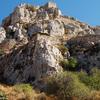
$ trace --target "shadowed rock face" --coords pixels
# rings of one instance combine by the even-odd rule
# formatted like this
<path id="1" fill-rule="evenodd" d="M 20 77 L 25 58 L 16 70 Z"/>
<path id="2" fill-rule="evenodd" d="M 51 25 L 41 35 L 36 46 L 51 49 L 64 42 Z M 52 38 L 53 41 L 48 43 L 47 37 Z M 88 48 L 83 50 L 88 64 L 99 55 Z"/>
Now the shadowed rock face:
<path id="1" fill-rule="evenodd" d="M 100 35 L 87 35 L 85 36 L 81 36 L 73 38 L 68 41 L 67 40 L 68 47 L 69 45 L 69 50 L 70 54 L 78 59 L 79 63 L 79 69 L 81 68 L 87 70 L 88 72 L 91 68 L 96 67 L 100 68 Z"/>
<path id="2" fill-rule="evenodd" d="M 67 54 L 72 56 L 76 56 L 76 57 L 79 61 L 83 67 L 82 63 L 86 60 L 90 62 L 96 61 L 93 59 L 95 58 L 99 60 L 99 52 L 92 56 L 90 60 L 85 57 L 86 54 L 89 58 L 90 57 L 89 53 L 93 50 L 94 51 L 96 43 L 95 41 L 90 41 L 90 44 L 88 38 L 86 41 L 85 35 L 89 34 L 88 35 L 89 39 L 92 40 L 94 36 L 94 40 L 97 39 L 94 35 L 94 34 L 99 33 L 95 30 L 98 28 L 94 28 L 90 26 L 89 25 L 78 21 L 72 17 L 66 16 L 62 16 L 61 12 L 57 7 L 55 3 L 47 3 L 46 5 L 42 6 L 37 6 L 37 7 L 27 4 L 22 4 L 18 6 L 14 9 L 14 12 L 10 14 L 7 18 L 4 19 L 0 28 L 0 65 L 1 71 L 0 69 L 0 74 L 7 82 L 12 84 L 22 82 L 30 82 L 36 81 L 49 75 L 52 75 L 59 72 L 63 71 L 63 69 L 60 65 L 61 60 L 68 57 Z M 67 44 L 65 43 L 67 42 L 69 50 L 69 51 L 64 52 L 66 53 L 62 55 L 62 50 L 58 49 L 59 46 Z M 74 46 L 75 47 L 79 46 L 79 51 L 75 50 L 77 49 L 72 47 Z M 86 53 L 82 53 L 81 49 L 83 49 L 83 48 L 88 51 L 83 51 Z M 79 41 L 83 39 L 83 42 Z M 91 42 L 94 45 L 91 45 L 90 47 Z M 99 61 L 97 64 L 100 65 Z M 85 46 L 87 44 L 90 46 Z M 81 39 L 79 38 L 81 35 Z M 100 38 L 99 35 L 98 38 Z M 91 68 L 91 63 L 90 66 Z"/>

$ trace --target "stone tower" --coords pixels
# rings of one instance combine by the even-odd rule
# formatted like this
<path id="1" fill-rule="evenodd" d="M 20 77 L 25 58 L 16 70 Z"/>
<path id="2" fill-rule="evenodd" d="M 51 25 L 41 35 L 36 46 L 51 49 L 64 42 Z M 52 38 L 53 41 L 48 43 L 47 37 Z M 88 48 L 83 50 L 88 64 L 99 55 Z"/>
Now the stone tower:
<path id="1" fill-rule="evenodd" d="M 49 1 L 46 5 L 47 8 L 57 8 L 56 2 L 55 4 L 53 1 Z"/>

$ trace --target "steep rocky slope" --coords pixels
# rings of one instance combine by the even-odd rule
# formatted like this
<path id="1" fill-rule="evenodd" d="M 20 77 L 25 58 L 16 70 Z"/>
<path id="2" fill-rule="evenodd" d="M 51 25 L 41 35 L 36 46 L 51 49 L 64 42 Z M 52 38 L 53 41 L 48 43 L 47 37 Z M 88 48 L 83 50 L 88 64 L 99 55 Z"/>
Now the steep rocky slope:
<path id="1" fill-rule="evenodd" d="M 29 82 L 31 83 L 47 76 L 50 75 L 63 71 L 63 69 L 59 62 L 65 59 L 69 59 L 71 55 L 72 56 L 76 57 L 80 63 L 79 66 L 81 69 L 84 65 L 85 66 L 90 68 L 94 66 L 99 67 L 100 63 L 100 43 L 99 38 L 100 40 L 99 31 L 99 27 L 92 27 L 87 24 L 78 21 L 72 17 L 67 16 L 63 16 L 58 8 L 55 3 L 50 2 L 43 6 L 37 6 L 37 7 L 27 4 L 22 4 L 16 7 L 13 12 L 9 16 L 4 19 L 0 28 L 0 69 L 1 67 L 0 73 L 1 77 L 0 79 L 12 84 L 22 82 Z M 68 50 L 63 54 L 60 49 L 59 49 L 62 44 L 64 47 L 69 49 L 69 52 Z M 82 64 L 85 63 L 87 64 Z"/>
<path id="2" fill-rule="evenodd" d="M 68 46 L 71 56 L 72 56 L 76 57 L 79 63 L 79 69 L 81 68 L 87 70 L 88 72 L 91 68 L 96 67 L 100 68 L 100 35 L 86 35 L 84 36 L 80 36 L 73 38 L 70 39 L 67 43 L 69 47 Z"/>

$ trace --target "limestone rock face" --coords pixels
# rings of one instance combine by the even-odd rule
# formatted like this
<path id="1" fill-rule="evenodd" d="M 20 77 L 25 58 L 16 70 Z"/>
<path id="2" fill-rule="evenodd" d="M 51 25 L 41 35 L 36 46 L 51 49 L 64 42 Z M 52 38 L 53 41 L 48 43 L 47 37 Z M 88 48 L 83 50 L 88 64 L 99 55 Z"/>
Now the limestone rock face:
<path id="1" fill-rule="evenodd" d="M 48 21 L 39 21 L 35 23 L 30 25 L 28 28 L 28 32 L 29 36 L 31 36 L 35 34 L 41 33 L 42 35 L 42 33 L 47 34 L 49 34 L 48 31 L 47 27 L 48 23 Z"/>
<path id="2" fill-rule="evenodd" d="M 41 7 L 37 7 L 27 4 L 22 4 L 16 7 L 13 13 L 9 14 L 11 15 L 9 16 L 3 20 L 2 26 L 6 29 L 9 36 L 7 37 L 12 38 L 18 40 L 18 41 L 28 38 L 28 36 L 31 36 L 37 33 L 45 33 L 50 35 L 51 34 L 62 35 L 64 34 L 64 28 L 61 21 L 60 22 L 60 18 L 59 21 L 56 21 L 56 19 L 61 17 L 61 11 L 57 8 L 56 4 L 52 3 L 47 3 L 47 4 Z M 53 30 L 57 29 L 56 30 L 56 31 Z"/>
<path id="3" fill-rule="evenodd" d="M 52 3 L 48 3 L 42 7 L 37 7 L 26 4 L 22 4 L 16 7 L 14 11 L 11 15 L 11 19 L 10 17 L 11 21 L 12 26 L 13 25 L 17 23 L 30 23 L 36 20 L 44 20 L 42 19 L 47 20 L 48 20 L 52 18 L 55 18 L 61 16 L 61 11 L 57 8 L 56 4 Z"/>
<path id="4" fill-rule="evenodd" d="M 64 16 L 59 19 L 63 22 L 65 30 L 65 33 L 69 35 L 78 36 L 76 35 L 81 36 L 83 36 L 88 34 L 93 35 L 95 34 L 94 28 L 85 23 L 80 22 L 75 19 L 75 18 L 67 16 L 68 17 Z"/>
<path id="5" fill-rule="evenodd" d="M 28 10 L 27 8 L 26 10 L 26 4 L 21 4 L 20 6 L 16 7 L 14 12 L 11 17 L 11 24 L 14 24 L 19 22 L 26 23 L 24 22 L 28 23 L 30 20 L 30 14 Z"/>
<path id="6" fill-rule="evenodd" d="M 6 32 L 4 28 L 2 27 L 0 27 L 0 43 L 2 43 L 2 42 L 6 37 Z"/>
<path id="7" fill-rule="evenodd" d="M 7 67 L 4 72 L 4 78 L 7 79 L 8 84 L 9 83 L 24 82 L 28 82 L 40 79 L 40 78 L 45 77 L 49 75 L 53 75 L 55 73 L 62 71 L 62 69 L 60 65 L 59 66 L 59 62 L 62 58 L 63 59 L 61 52 L 56 47 L 52 45 L 48 37 L 49 36 L 45 36 L 45 37 L 40 35 L 36 35 L 38 36 L 33 37 L 33 40 L 23 48 L 15 51 L 17 54 L 16 56 L 13 52 L 10 56 L 7 63 L 8 63 L 8 65 L 4 67 Z"/>
<path id="8" fill-rule="evenodd" d="M 50 35 L 59 36 L 63 36 L 63 35 L 65 31 L 64 32 L 64 27 L 62 22 L 58 20 L 51 20 L 47 21 L 39 21 L 35 23 L 30 26 L 29 25 L 28 33 L 31 37 L 32 33 L 33 35 L 38 33 L 42 33 Z"/>
<path id="9" fill-rule="evenodd" d="M 8 83 L 25 82 L 32 82 L 46 76 L 55 74 L 56 73 L 60 72 L 63 70 L 59 63 L 63 58 L 61 51 L 57 48 L 57 45 L 62 43 L 60 41 L 60 38 L 57 38 L 57 36 L 63 36 L 64 32 L 64 27 L 62 21 L 60 21 L 61 13 L 60 11 L 55 4 L 51 3 L 49 3 L 41 7 L 36 7 L 26 4 L 22 4 L 16 7 L 14 11 L 9 17 L 5 18 L 2 24 L 2 26 L 6 29 L 7 33 L 7 38 L 10 42 L 10 40 L 14 40 L 15 42 L 13 46 L 7 48 L 4 46 L 8 43 L 12 43 L 5 41 L 2 45 L 1 47 L 5 49 L 6 52 L 5 52 L 7 56 L 6 57 L 4 56 L 2 57 L 0 62 L 0 66 L 2 69 L 1 73 L 2 73 L 3 77 Z M 6 59 L 6 65 L 4 59 Z"/>
<path id="10" fill-rule="evenodd" d="M 48 29 L 50 30 L 48 30 L 50 35 L 61 36 L 63 36 L 65 32 L 64 27 L 62 22 L 57 20 L 53 20 L 55 21 L 50 21 L 48 25 Z"/>

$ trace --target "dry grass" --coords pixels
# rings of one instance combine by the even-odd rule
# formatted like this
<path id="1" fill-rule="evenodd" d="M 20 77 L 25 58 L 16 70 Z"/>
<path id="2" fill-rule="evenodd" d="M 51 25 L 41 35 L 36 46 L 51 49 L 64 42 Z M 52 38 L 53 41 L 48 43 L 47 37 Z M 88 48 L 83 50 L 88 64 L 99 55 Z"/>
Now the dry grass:
<path id="1" fill-rule="evenodd" d="M 0 90 L 4 92 L 6 95 L 8 99 L 9 100 L 56 100 L 58 99 L 54 96 L 48 96 L 44 93 L 37 92 L 36 90 L 31 90 L 30 87 L 26 88 L 26 91 L 25 88 L 23 90 L 23 86 L 15 86 L 17 85 L 13 86 L 9 86 L 2 84 L 0 84 Z"/>
<path id="2" fill-rule="evenodd" d="M 100 91 L 92 91 L 90 95 L 90 99 L 88 100 L 100 100 Z"/>
<path id="3" fill-rule="evenodd" d="M 57 97 L 53 95 L 49 96 L 48 96 L 44 93 L 36 92 L 36 90 L 32 90 L 31 93 L 30 93 L 20 90 L 17 88 L 19 90 L 17 91 L 15 87 L 17 86 L 9 86 L 2 84 L 0 84 L 0 91 L 1 91 L 5 92 L 6 96 L 7 96 L 8 100 L 60 100 L 58 99 L 57 98 Z M 86 100 L 100 100 L 100 91 L 92 91 L 90 94 L 90 97 Z M 71 98 L 71 100 L 77 100 L 77 98 Z"/>

